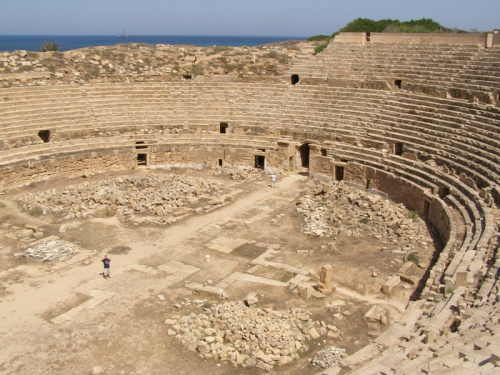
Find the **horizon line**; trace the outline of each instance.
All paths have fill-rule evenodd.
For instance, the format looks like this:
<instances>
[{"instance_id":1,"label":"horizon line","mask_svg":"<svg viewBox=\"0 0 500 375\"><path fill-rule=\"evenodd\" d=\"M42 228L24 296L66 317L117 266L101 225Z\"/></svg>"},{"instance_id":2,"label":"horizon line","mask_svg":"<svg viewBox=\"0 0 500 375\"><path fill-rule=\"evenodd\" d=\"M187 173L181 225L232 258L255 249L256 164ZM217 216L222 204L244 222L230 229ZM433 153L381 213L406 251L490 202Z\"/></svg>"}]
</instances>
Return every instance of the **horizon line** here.
<instances>
[{"instance_id":1,"label":"horizon line","mask_svg":"<svg viewBox=\"0 0 500 375\"><path fill-rule=\"evenodd\" d=\"M287 35L261 35L239 34L125 34L121 34L0 34L0 38L2 36L121 36L125 35L129 37L139 36L137 37L146 36L179 36L198 37L202 36L215 37L274 37L285 38L290 37L303 38L307 38L311 36Z\"/></svg>"}]
</instances>

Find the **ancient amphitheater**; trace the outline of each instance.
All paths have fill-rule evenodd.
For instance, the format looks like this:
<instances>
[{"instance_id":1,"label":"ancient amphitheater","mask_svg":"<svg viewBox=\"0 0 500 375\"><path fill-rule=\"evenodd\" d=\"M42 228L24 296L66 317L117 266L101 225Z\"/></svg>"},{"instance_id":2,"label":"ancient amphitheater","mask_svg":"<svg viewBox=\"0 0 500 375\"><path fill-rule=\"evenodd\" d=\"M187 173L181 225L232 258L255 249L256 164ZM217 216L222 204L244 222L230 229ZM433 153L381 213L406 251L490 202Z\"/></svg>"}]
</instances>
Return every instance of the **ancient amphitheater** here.
<instances>
[{"instance_id":1,"label":"ancient amphitheater","mask_svg":"<svg viewBox=\"0 0 500 375\"><path fill-rule=\"evenodd\" d=\"M0 190L0 249L3 264L0 269L0 372L7 374L224 374L228 373L347 374L500 374L499 248L500 198L500 34L380 34L346 33L338 35L321 54L298 54L282 77L180 74L163 76L150 71L109 69L110 63L93 59L101 77L78 82L69 61L62 71L2 74L0 94ZM347 350L325 369L311 366L317 350L334 346ZM322 214L341 201L344 216L329 211L330 224L339 219L344 224L335 231L318 224ZM3 59L4 66L30 66L29 53ZM112 258L112 277L108 281L99 276L105 252ZM376 215L389 207L390 216L376 228ZM412 211L414 219L393 217L399 208ZM278 174L277 189L269 188L269 173ZM309 233L304 233L304 216L309 220ZM363 211L345 208L349 202Z\"/></svg>"}]
</instances>

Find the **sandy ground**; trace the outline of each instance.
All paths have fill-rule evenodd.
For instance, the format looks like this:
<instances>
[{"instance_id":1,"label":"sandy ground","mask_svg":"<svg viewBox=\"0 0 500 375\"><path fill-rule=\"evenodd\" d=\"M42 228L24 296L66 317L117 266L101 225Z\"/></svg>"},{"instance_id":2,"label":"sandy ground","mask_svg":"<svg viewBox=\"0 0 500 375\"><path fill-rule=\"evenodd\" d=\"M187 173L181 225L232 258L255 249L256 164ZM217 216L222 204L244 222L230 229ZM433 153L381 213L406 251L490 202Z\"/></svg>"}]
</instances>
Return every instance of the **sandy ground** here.
<instances>
[{"instance_id":1,"label":"sandy ground","mask_svg":"<svg viewBox=\"0 0 500 375\"><path fill-rule=\"evenodd\" d=\"M299 232L303 217L295 211L295 199L311 180L300 174L278 177L277 189L271 189L267 179L249 182L233 181L224 176L216 177L207 172L207 178L217 178L233 189L241 189L234 202L208 213L188 217L169 226L135 225L120 222L116 217L66 221L50 216L32 216L20 210L15 202L16 191L0 197L0 254L2 261L0 268L0 374L90 374L99 366L104 374L254 374L264 372L254 368L234 368L228 364L202 358L182 347L176 339L166 334L165 320L175 314L199 313L206 304L221 302L211 295L195 292L185 287L187 281L215 285L236 272L245 273L251 270L254 275L285 282L294 276L288 272L266 267L255 267L249 263L267 249L255 245L262 243L279 248L279 252L270 260L308 269L316 281L322 264L333 264L337 291L323 299L304 299L283 287L276 287L240 280L225 288L230 300L243 299L250 290L259 293L259 306L279 308L302 307L310 310L315 320L322 320L339 328L342 334L337 340L323 338L310 343L308 351L302 354L300 359L286 366L273 368L272 374L315 374L319 370L310 367L309 361L320 348L333 345L344 348L350 354L361 348L389 326L369 327L362 315L374 304L385 306L392 322L404 308L412 291L411 287L402 284L391 297L381 293L381 287L389 275L395 274L402 264L402 256L380 251L381 245L372 238L337 238L336 247L341 251L333 253L327 245L333 239L309 237ZM45 236L54 234L81 247L81 253L65 263L51 264L36 263L15 255L27 247L15 234L27 224L43 226ZM228 253L208 247L222 237L247 241ZM326 304L339 300L345 301L344 314L336 315L325 308ZM101 259L105 253L111 258L111 279L103 279ZM421 255L430 258L432 251L421 248ZM64 235L57 231L64 222L68 228ZM192 270L183 275L176 273L179 268ZM379 273L372 278L373 267ZM38 186L30 189L43 189L48 187ZM211 261L205 262L207 254Z\"/></svg>"}]
</instances>

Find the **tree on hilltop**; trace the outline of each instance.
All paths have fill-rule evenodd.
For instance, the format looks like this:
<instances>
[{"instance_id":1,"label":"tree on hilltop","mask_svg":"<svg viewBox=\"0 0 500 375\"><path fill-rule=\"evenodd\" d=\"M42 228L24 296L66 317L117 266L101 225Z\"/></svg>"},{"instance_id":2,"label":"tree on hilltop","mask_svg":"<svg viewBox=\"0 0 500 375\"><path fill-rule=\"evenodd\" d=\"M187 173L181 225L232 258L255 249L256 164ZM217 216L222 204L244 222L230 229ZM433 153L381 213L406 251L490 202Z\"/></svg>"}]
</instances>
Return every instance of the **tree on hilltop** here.
<instances>
[{"instance_id":1,"label":"tree on hilltop","mask_svg":"<svg viewBox=\"0 0 500 375\"><path fill-rule=\"evenodd\" d=\"M349 23L337 32L332 35L333 36L341 32L363 32L367 33L378 32L423 33L442 32L446 30L437 22L429 18L424 18L417 20L403 21L388 19L384 19L377 21L365 18L358 18Z\"/></svg>"},{"instance_id":2,"label":"tree on hilltop","mask_svg":"<svg viewBox=\"0 0 500 375\"><path fill-rule=\"evenodd\" d=\"M55 52L59 51L61 47L60 47L56 41L44 41L41 47L40 51L43 52L55 51Z\"/></svg>"}]
</instances>

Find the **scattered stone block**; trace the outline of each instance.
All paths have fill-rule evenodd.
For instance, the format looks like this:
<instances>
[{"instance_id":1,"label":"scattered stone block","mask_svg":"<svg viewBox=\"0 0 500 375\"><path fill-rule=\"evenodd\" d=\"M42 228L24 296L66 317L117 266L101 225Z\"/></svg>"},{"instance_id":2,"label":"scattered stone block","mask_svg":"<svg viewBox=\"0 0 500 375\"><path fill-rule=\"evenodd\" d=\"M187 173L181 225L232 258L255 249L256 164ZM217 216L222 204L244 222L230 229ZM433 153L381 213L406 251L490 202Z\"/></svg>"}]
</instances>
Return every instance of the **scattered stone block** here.
<instances>
[{"instance_id":1,"label":"scattered stone block","mask_svg":"<svg viewBox=\"0 0 500 375\"><path fill-rule=\"evenodd\" d=\"M401 281L402 281L409 284L413 286L416 285L418 285L420 279L418 276L414 275L400 275L400 277Z\"/></svg>"},{"instance_id":2,"label":"scattered stone block","mask_svg":"<svg viewBox=\"0 0 500 375\"><path fill-rule=\"evenodd\" d=\"M383 284L382 291L387 294L391 294L393 289L400 283L400 277L398 276L392 276L391 278L390 276L384 285Z\"/></svg>"},{"instance_id":3,"label":"scattered stone block","mask_svg":"<svg viewBox=\"0 0 500 375\"><path fill-rule=\"evenodd\" d=\"M320 276L320 280L317 285L319 291L324 294L329 294L333 292L332 286L331 285L333 281L333 269L331 265L325 265L321 267Z\"/></svg>"},{"instance_id":4,"label":"scattered stone block","mask_svg":"<svg viewBox=\"0 0 500 375\"><path fill-rule=\"evenodd\" d=\"M244 300L247 306L250 306L258 303L258 300L257 293L253 292L249 292L251 293L248 293Z\"/></svg>"},{"instance_id":5,"label":"scattered stone block","mask_svg":"<svg viewBox=\"0 0 500 375\"><path fill-rule=\"evenodd\" d=\"M310 338L314 340L319 338L320 336L320 335L316 329L317 328L311 328L308 333L309 333Z\"/></svg>"},{"instance_id":6,"label":"scattered stone block","mask_svg":"<svg viewBox=\"0 0 500 375\"><path fill-rule=\"evenodd\" d=\"M387 313L386 309L376 305L373 305L364 316L365 319L370 322L379 322L383 324L387 324Z\"/></svg>"},{"instance_id":7,"label":"scattered stone block","mask_svg":"<svg viewBox=\"0 0 500 375\"><path fill-rule=\"evenodd\" d=\"M318 291L314 291L312 294L312 296L318 299L322 299L325 298L325 294L322 293Z\"/></svg>"},{"instance_id":8,"label":"scattered stone block","mask_svg":"<svg viewBox=\"0 0 500 375\"><path fill-rule=\"evenodd\" d=\"M313 287L311 286L307 286L300 289L300 294L303 298L308 299L312 296L315 291Z\"/></svg>"}]
</instances>

